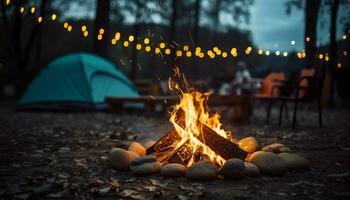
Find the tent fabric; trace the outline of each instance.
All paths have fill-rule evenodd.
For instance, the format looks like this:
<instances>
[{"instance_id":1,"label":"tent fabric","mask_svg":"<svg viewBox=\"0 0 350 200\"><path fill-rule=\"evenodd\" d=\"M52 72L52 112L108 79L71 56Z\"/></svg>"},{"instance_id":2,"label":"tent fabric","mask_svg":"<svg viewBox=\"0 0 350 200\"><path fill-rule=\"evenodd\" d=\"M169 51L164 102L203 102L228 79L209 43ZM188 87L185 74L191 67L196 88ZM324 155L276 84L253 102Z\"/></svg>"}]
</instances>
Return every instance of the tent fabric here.
<instances>
[{"instance_id":1,"label":"tent fabric","mask_svg":"<svg viewBox=\"0 0 350 200\"><path fill-rule=\"evenodd\" d=\"M105 97L109 96L118 97L138 97L139 95L130 80L125 76L123 72L110 62L96 55L84 53L77 53L61 57L53 61L44 68L34 80L18 102L18 106L39 106L37 107L56 105L69 105L73 107L80 105L83 106L92 106L96 108L103 104Z\"/></svg>"}]
</instances>

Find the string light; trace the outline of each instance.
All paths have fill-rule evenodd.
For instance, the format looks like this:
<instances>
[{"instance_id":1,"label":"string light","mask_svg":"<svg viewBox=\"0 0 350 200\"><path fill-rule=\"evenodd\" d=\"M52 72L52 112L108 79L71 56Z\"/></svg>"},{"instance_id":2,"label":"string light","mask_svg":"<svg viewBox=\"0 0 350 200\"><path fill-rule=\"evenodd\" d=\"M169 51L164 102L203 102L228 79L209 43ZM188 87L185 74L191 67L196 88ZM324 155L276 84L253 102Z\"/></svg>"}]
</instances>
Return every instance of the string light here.
<instances>
[{"instance_id":1,"label":"string light","mask_svg":"<svg viewBox=\"0 0 350 200\"><path fill-rule=\"evenodd\" d=\"M176 56L179 57L183 56L182 55L182 51L181 50L177 50L176 52Z\"/></svg>"},{"instance_id":2,"label":"string light","mask_svg":"<svg viewBox=\"0 0 350 200\"><path fill-rule=\"evenodd\" d=\"M304 52L302 52L302 57L305 58L306 57L306 53Z\"/></svg>"},{"instance_id":3,"label":"string light","mask_svg":"<svg viewBox=\"0 0 350 200\"><path fill-rule=\"evenodd\" d=\"M115 34L115 38L116 40L120 40L121 35L120 32L116 32Z\"/></svg>"},{"instance_id":4,"label":"string light","mask_svg":"<svg viewBox=\"0 0 350 200\"><path fill-rule=\"evenodd\" d=\"M57 15L56 14L52 14L51 18L53 22L54 21L55 21L57 17Z\"/></svg>"},{"instance_id":5,"label":"string light","mask_svg":"<svg viewBox=\"0 0 350 200\"><path fill-rule=\"evenodd\" d=\"M252 49L253 48L249 46L249 47L246 48L245 52L247 55L250 54L250 53Z\"/></svg>"},{"instance_id":6,"label":"string light","mask_svg":"<svg viewBox=\"0 0 350 200\"><path fill-rule=\"evenodd\" d=\"M82 32L85 32L87 28L86 25L83 25L81 28Z\"/></svg>"},{"instance_id":7,"label":"string light","mask_svg":"<svg viewBox=\"0 0 350 200\"><path fill-rule=\"evenodd\" d=\"M43 19L40 15L37 20L39 22L37 23L41 23Z\"/></svg>"},{"instance_id":8,"label":"string light","mask_svg":"<svg viewBox=\"0 0 350 200\"><path fill-rule=\"evenodd\" d=\"M339 62L337 65L338 68L341 68L342 66L341 62L340 64Z\"/></svg>"},{"instance_id":9,"label":"string light","mask_svg":"<svg viewBox=\"0 0 350 200\"><path fill-rule=\"evenodd\" d=\"M142 46L141 44L137 44L136 47L137 50L141 50Z\"/></svg>"},{"instance_id":10,"label":"string light","mask_svg":"<svg viewBox=\"0 0 350 200\"><path fill-rule=\"evenodd\" d=\"M298 51L297 56L300 60L302 57L302 53L300 52L299 53Z\"/></svg>"},{"instance_id":11,"label":"string light","mask_svg":"<svg viewBox=\"0 0 350 200\"><path fill-rule=\"evenodd\" d=\"M129 42L128 41L124 41L123 45L124 47L128 47L129 46Z\"/></svg>"},{"instance_id":12,"label":"string light","mask_svg":"<svg viewBox=\"0 0 350 200\"><path fill-rule=\"evenodd\" d=\"M213 50L208 50L207 53L210 58L215 58L217 54L222 56L220 57L227 58L227 52L222 52L219 47L215 46ZM201 47L196 47L194 54L198 57L203 58L205 54L202 51ZM111 44L116 44L119 39L120 41L121 34L118 32L115 33L115 38L111 40ZM186 57L191 57L193 53L189 51L189 45L184 45L182 50L186 51ZM129 46L129 42L133 42L135 39L133 35L130 35L128 39L130 41L124 41L124 45L125 47ZM330 59L327 53L318 55L318 59L323 59L327 61ZM73 28L71 24L70 26L67 21L63 25L65 29L69 32L71 32ZM282 54L279 50L275 51L276 56L279 56L281 54L285 57L289 56L287 50ZM98 40L102 40L104 32L105 32L103 28L100 28L99 31ZM306 54L303 49L302 51L297 53L298 58L306 58ZM84 37L87 37L88 35L87 27L83 24L82 30ZM237 57L238 53L236 48L232 48L230 53L231 53L233 57ZM247 55L251 53L252 47L249 46L244 50ZM30 9L30 13L34 14L38 10L33 5ZM51 20L54 21L58 18L56 14L51 14ZM40 16L37 19L38 23L42 23L44 17ZM159 47L163 49L166 46L164 42L159 43ZM21 13L25 13L25 7L21 6L19 10ZM150 42L149 38L144 38L144 43L149 44ZM344 41L349 37L345 34L341 36ZM294 39L289 42L294 46L297 43ZM261 49L259 49L257 53L261 55L265 52ZM311 38L307 36L305 39L306 42L310 42ZM139 44L135 47L140 50L143 47ZM272 53L268 50L266 50L265 55L269 55ZM10 0L6 0L6 4L8 5L12 2ZM157 47L154 51L160 53L160 49ZM345 56L347 55L347 51L343 51L343 55ZM149 51L152 49L149 45ZM350 29L346 31L350 33ZM182 51L180 55L182 56ZM178 51L175 52L178 54Z\"/></svg>"},{"instance_id":13,"label":"string light","mask_svg":"<svg viewBox=\"0 0 350 200\"><path fill-rule=\"evenodd\" d=\"M151 47L150 46L146 46L145 49L146 52L150 52L151 51Z\"/></svg>"},{"instance_id":14,"label":"string light","mask_svg":"<svg viewBox=\"0 0 350 200\"><path fill-rule=\"evenodd\" d=\"M32 14L34 14L36 10L35 7L31 7L31 10L30 10Z\"/></svg>"},{"instance_id":15,"label":"string light","mask_svg":"<svg viewBox=\"0 0 350 200\"><path fill-rule=\"evenodd\" d=\"M183 48L184 51L188 51L189 50L189 46L188 45L184 45Z\"/></svg>"},{"instance_id":16,"label":"string light","mask_svg":"<svg viewBox=\"0 0 350 200\"><path fill-rule=\"evenodd\" d=\"M323 54L319 54L319 56L318 56L321 61L323 58Z\"/></svg>"},{"instance_id":17,"label":"string light","mask_svg":"<svg viewBox=\"0 0 350 200\"><path fill-rule=\"evenodd\" d=\"M72 31L72 26L70 24L67 29L69 33L70 32Z\"/></svg>"},{"instance_id":18,"label":"string light","mask_svg":"<svg viewBox=\"0 0 350 200\"><path fill-rule=\"evenodd\" d=\"M171 51L168 47L165 51L165 54L168 55L172 52Z\"/></svg>"},{"instance_id":19,"label":"string light","mask_svg":"<svg viewBox=\"0 0 350 200\"><path fill-rule=\"evenodd\" d=\"M6 5L8 5L12 2L10 0L6 0Z\"/></svg>"},{"instance_id":20,"label":"string light","mask_svg":"<svg viewBox=\"0 0 350 200\"><path fill-rule=\"evenodd\" d=\"M158 54L160 53L160 48L158 47L155 48L155 53Z\"/></svg>"}]
</instances>

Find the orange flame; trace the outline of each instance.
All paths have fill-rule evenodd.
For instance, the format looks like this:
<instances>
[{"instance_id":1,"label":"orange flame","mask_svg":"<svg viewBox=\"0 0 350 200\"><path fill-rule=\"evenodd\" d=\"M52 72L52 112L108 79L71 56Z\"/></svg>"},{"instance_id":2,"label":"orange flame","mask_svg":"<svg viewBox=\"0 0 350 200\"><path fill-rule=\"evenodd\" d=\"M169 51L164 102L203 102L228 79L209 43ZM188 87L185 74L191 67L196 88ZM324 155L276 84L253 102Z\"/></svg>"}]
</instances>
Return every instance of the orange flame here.
<instances>
[{"instance_id":1,"label":"orange flame","mask_svg":"<svg viewBox=\"0 0 350 200\"><path fill-rule=\"evenodd\" d=\"M178 83L169 78L169 89L172 90L176 89L180 94L180 104L175 105L170 117L170 121L173 125L176 130L181 137L181 141L178 143L176 148L181 146L184 142L190 142L190 144L193 148L193 152L192 155L200 148L203 154L207 155L212 162L222 166L225 162L225 159L224 159L218 155L207 146L199 140L196 138L203 138L202 125L205 125L212 129L221 136L225 138L229 139L230 132L223 130L220 121L220 117L219 113L216 113L211 116L209 114L209 110L207 105L207 101L209 97L210 93L202 93L190 88L184 74L180 74L179 70L176 66L174 77L180 79L184 84L186 92L183 91ZM183 128L178 125L175 121L179 109L182 109L185 113L185 127ZM189 167L193 162L194 156L192 158L188 164Z\"/></svg>"}]
</instances>

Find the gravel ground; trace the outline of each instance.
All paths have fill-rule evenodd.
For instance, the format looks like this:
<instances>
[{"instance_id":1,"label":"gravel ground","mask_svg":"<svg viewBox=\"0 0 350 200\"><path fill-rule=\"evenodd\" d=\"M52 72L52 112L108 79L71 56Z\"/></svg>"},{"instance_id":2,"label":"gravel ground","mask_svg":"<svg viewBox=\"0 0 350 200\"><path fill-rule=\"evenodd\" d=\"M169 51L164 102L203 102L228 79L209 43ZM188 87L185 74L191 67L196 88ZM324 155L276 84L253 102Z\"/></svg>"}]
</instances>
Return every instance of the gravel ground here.
<instances>
[{"instance_id":1,"label":"gravel ground","mask_svg":"<svg viewBox=\"0 0 350 200\"><path fill-rule=\"evenodd\" d=\"M125 147L132 141L144 142L148 139L156 139L171 128L166 114L160 114L156 116L145 116L139 113L129 113L115 114L100 112L68 113L39 112L14 112L14 105L10 103L0 103L0 110L0 199L119 199L221 199L350 199L350 189L350 114L349 110L339 109L329 109L324 112L324 128L317 128L317 113L309 109L300 111L299 124L296 129L291 129L287 118L284 126L276 126L276 110L269 126L264 123L264 111L259 104L249 124L241 125L233 123L229 120L228 113L222 116L225 129L231 130L238 139L248 136L255 136L262 146L275 142L279 142L304 155L311 161L311 168L307 170L290 171L282 177L275 177L263 176L255 178L246 178L241 181L232 181L220 180L212 182L195 182L180 178L163 178L158 175L143 177L135 177L129 172L120 172L113 170L106 159L109 151L112 147Z\"/></svg>"}]
</instances>

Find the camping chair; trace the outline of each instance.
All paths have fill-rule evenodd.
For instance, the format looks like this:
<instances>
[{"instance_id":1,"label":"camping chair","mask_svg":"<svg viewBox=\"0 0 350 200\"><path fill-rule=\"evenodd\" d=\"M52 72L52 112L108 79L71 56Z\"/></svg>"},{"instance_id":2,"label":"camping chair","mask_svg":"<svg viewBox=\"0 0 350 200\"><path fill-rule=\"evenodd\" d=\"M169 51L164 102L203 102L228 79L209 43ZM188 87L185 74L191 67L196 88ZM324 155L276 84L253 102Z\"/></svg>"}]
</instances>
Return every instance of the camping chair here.
<instances>
[{"instance_id":1,"label":"camping chair","mask_svg":"<svg viewBox=\"0 0 350 200\"><path fill-rule=\"evenodd\" d=\"M272 72L266 76L262 82L262 85L261 92L255 95L255 99L260 100L265 100L269 101L267 105L266 112L266 123L268 123L270 118L272 106L273 102L277 101L280 94L286 94L287 92L282 89L285 84L286 80L285 74L282 72Z\"/></svg>"},{"instance_id":2,"label":"camping chair","mask_svg":"<svg viewBox=\"0 0 350 200\"><path fill-rule=\"evenodd\" d=\"M317 73L315 69L303 69L301 72L301 77L295 82L295 94L290 96L280 96L279 99L281 102L279 117L279 124L283 123L282 122L282 117L284 105L288 102L294 102L294 106L292 126L294 129L297 122L297 108L299 103L311 103L317 101L318 105L319 125L322 128L322 115L321 98L323 83L323 69L321 74ZM293 81L290 82L293 83Z\"/></svg>"}]
</instances>

